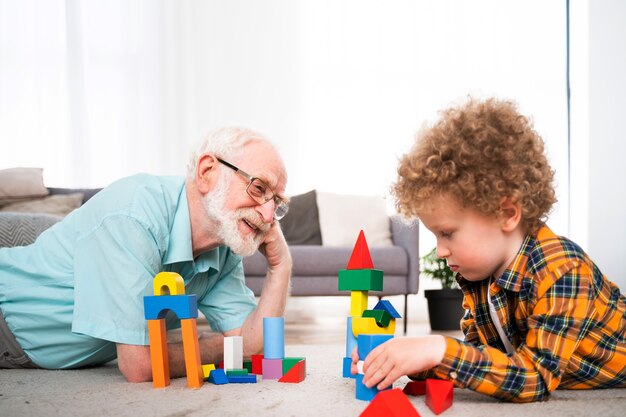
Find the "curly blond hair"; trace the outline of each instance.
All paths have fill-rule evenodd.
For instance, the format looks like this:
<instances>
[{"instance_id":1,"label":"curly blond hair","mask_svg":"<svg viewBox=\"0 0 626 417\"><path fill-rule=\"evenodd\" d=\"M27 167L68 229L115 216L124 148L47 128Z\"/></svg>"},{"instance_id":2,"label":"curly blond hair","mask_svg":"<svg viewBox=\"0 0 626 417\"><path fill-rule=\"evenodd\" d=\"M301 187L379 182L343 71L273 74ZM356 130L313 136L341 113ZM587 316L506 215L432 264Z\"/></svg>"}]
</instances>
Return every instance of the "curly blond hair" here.
<instances>
[{"instance_id":1,"label":"curly blond hair","mask_svg":"<svg viewBox=\"0 0 626 417\"><path fill-rule=\"evenodd\" d=\"M534 129L530 120L518 113L515 102L493 99L482 101L470 99L463 105L444 110L436 123L418 133L416 142L410 151L401 158L398 167L398 179L391 189L396 198L396 209L406 217L418 216L432 197L447 196L454 198L462 207L474 209L487 216L499 217L501 198L507 197L522 207L522 226L527 233L534 233L545 221L556 199L552 183L554 174L544 153L544 142Z\"/></svg>"}]
</instances>

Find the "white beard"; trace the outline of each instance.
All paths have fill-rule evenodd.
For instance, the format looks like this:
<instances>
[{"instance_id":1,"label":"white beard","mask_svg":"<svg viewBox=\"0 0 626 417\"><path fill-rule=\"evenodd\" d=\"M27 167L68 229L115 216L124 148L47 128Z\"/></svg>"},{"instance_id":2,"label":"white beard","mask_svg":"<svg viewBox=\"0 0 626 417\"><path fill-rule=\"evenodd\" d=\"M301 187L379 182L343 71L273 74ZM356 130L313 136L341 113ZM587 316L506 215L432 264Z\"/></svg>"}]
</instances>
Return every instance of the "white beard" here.
<instances>
[{"instance_id":1,"label":"white beard","mask_svg":"<svg viewBox=\"0 0 626 417\"><path fill-rule=\"evenodd\" d=\"M270 225L264 223L258 213L253 208L244 208L233 211L228 211L224 209L229 182L227 175L222 175L216 189L203 196L203 201L208 217L218 225L217 233L220 240L236 254L245 257L250 256L255 253L262 242L270 227ZM245 219L250 223L258 227L257 233L246 237L242 236L238 226L241 219Z\"/></svg>"}]
</instances>

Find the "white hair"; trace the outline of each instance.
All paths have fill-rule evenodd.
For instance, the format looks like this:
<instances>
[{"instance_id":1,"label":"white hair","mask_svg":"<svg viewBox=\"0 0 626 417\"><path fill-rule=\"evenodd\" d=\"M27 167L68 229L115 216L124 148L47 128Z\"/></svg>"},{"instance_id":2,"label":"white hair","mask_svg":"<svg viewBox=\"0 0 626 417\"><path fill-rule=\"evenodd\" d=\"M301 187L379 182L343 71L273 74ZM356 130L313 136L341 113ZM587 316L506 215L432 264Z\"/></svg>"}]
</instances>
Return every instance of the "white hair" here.
<instances>
[{"instance_id":1,"label":"white hair","mask_svg":"<svg viewBox=\"0 0 626 417\"><path fill-rule=\"evenodd\" d=\"M191 179L195 178L197 168L198 160L203 153L211 153L229 162L235 160L242 154L244 146L250 142L257 141L269 142L269 140L261 134L246 128L238 127L225 127L209 132L204 139L195 150L191 153L187 168L187 178Z\"/></svg>"}]
</instances>

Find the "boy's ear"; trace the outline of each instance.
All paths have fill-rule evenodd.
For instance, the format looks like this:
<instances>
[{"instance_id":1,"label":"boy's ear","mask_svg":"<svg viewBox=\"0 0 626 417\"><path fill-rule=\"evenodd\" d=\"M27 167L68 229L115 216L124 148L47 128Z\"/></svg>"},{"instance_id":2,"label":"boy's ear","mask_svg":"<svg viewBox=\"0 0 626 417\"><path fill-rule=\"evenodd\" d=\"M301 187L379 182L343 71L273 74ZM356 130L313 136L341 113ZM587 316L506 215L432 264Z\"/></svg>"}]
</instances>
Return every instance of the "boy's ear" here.
<instances>
[{"instance_id":1,"label":"boy's ear","mask_svg":"<svg viewBox=\"0 0 626 417\"><path fill-rule=\"evenodd\" d=\"M501 226L503 231L508 232L513 231L521 223L522 217L522 211L521 207L519 203L515 203L508 197L503 197L500 202L501 222Z\"/></svg>"},{"instance_id":2,"label":"boy's ear","mask_svg":"<svg viewBox=\"0 0 626 417\"><path fill-rule=\"evenodd\" d=\"M198 161L195 178L196 185L199 191L203 194L208 193L214 186L218 177L218 172L217 167L219 163L214 155L208 153L204 153L198 159Z\"/></svg>"}]
</instances>

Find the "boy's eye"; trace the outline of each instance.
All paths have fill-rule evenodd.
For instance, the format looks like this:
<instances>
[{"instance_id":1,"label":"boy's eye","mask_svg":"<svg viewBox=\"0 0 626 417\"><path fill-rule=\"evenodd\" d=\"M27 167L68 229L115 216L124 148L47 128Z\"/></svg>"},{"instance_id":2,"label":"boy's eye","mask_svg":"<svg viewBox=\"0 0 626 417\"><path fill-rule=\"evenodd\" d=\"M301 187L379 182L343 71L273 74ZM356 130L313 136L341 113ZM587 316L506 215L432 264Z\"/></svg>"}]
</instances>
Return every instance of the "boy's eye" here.
<instances>
[{"instance_id":1,"label":"boy's eye","mask_svg":"<svg viewBox=\"0 0 626 417\"><path fill-rule=\"evenodd\" d=\"M452 232L446 231L442 232L441 231L441 236L444 238L450 238L452 236Z\"/></svg>"}]
</instances>

